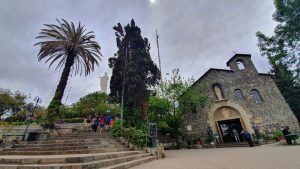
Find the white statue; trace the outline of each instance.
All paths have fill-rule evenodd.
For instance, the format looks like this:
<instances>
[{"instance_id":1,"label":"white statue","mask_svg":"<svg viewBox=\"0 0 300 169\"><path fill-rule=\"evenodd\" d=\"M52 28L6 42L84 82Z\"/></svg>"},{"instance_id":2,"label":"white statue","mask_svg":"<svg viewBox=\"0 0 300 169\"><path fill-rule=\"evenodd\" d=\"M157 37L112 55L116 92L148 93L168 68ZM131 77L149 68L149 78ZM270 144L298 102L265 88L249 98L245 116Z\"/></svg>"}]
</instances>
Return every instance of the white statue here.
<instances>
[{"instance_id":1,"label":"white statue","mask_svg":"<svg viewBox=\"0 0 300 169\"><path fill-rule=\"evenodd\" d=\"M105 75L101 77L100 78L100 84L101 88L100 92L108 93L107 92L107 86L109 77L108 76L107 72L105 72Z\"/></svg>"},{"instance_id":2,"label":"white statue","mask_svg":"<svg viewBox=\"0 0 300 169\"><path fill-rule=\"evenodd\" d=\"M218 100L223 100L223 99L221 91L221 89L217 86L214 87L215 93L216 95Z\"/></svg>"}]
</instances>

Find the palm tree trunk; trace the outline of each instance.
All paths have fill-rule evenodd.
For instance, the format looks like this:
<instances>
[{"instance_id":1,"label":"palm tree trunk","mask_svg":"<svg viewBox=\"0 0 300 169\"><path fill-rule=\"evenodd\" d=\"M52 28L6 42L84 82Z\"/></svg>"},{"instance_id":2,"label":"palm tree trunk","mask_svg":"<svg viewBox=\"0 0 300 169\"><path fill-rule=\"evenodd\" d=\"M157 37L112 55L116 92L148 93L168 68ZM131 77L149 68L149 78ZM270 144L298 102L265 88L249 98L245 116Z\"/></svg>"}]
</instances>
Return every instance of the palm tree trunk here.
<instances>
[{"instance_id":1,"label":"palm tree trunk","mask_svg":"<svg viewBox=\"0 0 300 169\"><path fill-rule=\"evenodd\" d=\"M53 109L52 111L54 110L57 115L58 113L58 107L62 104L61 102L64 92L65 89L67 84L68 79L71 69L71 68L74 63L74 55L70 56L70 54L67 58L62 74L60 78L60 80L55 92L55 94L53 98L48 107L48 110Z\"/></svg>"}]
</instances>

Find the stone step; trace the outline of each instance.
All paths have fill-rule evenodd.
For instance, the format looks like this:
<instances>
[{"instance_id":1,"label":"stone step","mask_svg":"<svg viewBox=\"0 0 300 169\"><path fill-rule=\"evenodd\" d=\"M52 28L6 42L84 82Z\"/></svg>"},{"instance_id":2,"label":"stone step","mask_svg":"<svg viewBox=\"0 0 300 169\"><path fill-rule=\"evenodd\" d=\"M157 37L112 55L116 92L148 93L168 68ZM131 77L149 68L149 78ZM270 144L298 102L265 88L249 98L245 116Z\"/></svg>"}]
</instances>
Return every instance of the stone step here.
<instances>
[{"instance_id":1,"label":"stone step","mask_svg":"<svg viewBox=\"0 0 300 169\"><path fill-rule=\"evenodd\" d=\"M142 151L125 151L123 152L104 153L92 154L78 154L62 155L32 156L1 156L0 159L0 164L13 164L17 165L36 164L49 164L76 163L83 163L93 161L108 159L117 158L133 155L142 154L146 153Z\"/></svg>"},{"instance_id":2,"label":"stone step","mask_svg":"<svg viewBox=\"0 0 300 169\"><path fill-rule=\"evenodd\" d=\"M154 156L149 156L147 157L146 157L130 161L114 165L103 168L101 169L126 169L131 168L135 166L140 165L144 163L152 161L152 160L156 160L158 158Z\"/></svg>"},{"instance_id":3,"label":"stone step","mask_svg":"<svg viewBox=\"0 0 300 169\"><path fill-rule=\"evenodd\" d=\"M14 145L13 150L18 151L41 151L58 150L62 150L60 151L66 150L83 149L93 149L110 148L121 148L125 146L120 145L116 145L112 144L104 145L98 144L100 145L95 144L97 145L79 145L73 146L75 145L69 146L57 146L53 145L52 147L48 146L48 147L39 146L33 147L15 147Z\"/></svg>"},{"instance_id":4,"label":"stone step","mask_svg":"<svg viewBox=\"0 0 300 169\"><path fill-rule=\"evenodd\" d=\"M53 140L60 139L65 139L80 138L111 138L111 136L109 135L104 136L102 135L70 135L68 136L62 135L58 136L53 136L49 139L55 139Z\"/></svg>"},{"instance_id":5,"label":"stone step","mask_svg":"<svg viewBox=\"0 0 300 169\"><path fill-rule=\"evenodd\" d=\"M65 136L72 135L79 135L77 134L84 135L100 135L111 134L111 132L110 131L102 130L101 134L99 131L95 132L91 131L89 132L79 131L75 133L65 133L62 135L67 135Z\"/></svg>"},{"instance_id":6,"label":"stone step","mask_svg":"<svg viewBox=\"0 0 300 169\"><path fill-rule=\"evenodd\" d=\"M78 143L89 142L100 141L117 142L113 139L109 138L110 139L98 138L79 138L81 139L76 139L60 140L56 140L40 141L35 141L21 142L21 144L44 144L61 143Z\"/></svg>"},{"instance_id":7,"label":"stone step","mask_svg":"<svg viewBox=\"0 0 300 169\"><path fill-rule=\"evenodd\" d=\"M83 132L69 133L59 133L63 136L70 136L85 135L111 135L111 133L109 132L103 132L103 130L100 134L100 132Z\"/></svg>"},{"instance_id":8,"label":"stone step","mask_svg":"<svg viewBox=\"0 0 300 169\"><path fill-rule=\"evenodd\" d=\"M117 146L122 145L121 143L116 141L112 142L102 141L94 141L96 142L91 142L87 143L83 142L71 143L55 143L45 144L47 143L43 144L15 144L14 146L15 148L28 147L52 147L69 146L81 146L85 145L83 146L96 145L115 145Z\"/></svg>"},{"instance_id":9,"label":"stone step","mask_svg":"<svg viewBox=\"0 0 300 169\"><path fill-rule=\"evenodd\" d=\"M63 150L49 151L20 151L22 150L17 151L12 149L13 150L0 151L0 155L49 155L66 154L82 154L97 153L114 152L124 151L128 151L131 149L127 148L102 148L100 149L81 149L71 150L67 150L61 151Z\"/></svg>"},{"instance_id":10,"label":"stone step","mask_svg":"<svg viewBox=\"0 0 300 169\"><path fill-rule=\"evenodd\" d=\"M142 154L132 155L128 156L115 158L102 160L93 161L81 163L70 163L56 164L58 163L50 164L28 164L24 165L8 164L0 164L0 169L21 169L19 168L26 169L75 169L84 168L95 169L105 167L107 167L118 164L120 165L123 163L129 166L128 162L132 161L133 162L137 165L147 161L149 161L154 158L148 153L144 153Z\"/></svg>"}]
</instances>

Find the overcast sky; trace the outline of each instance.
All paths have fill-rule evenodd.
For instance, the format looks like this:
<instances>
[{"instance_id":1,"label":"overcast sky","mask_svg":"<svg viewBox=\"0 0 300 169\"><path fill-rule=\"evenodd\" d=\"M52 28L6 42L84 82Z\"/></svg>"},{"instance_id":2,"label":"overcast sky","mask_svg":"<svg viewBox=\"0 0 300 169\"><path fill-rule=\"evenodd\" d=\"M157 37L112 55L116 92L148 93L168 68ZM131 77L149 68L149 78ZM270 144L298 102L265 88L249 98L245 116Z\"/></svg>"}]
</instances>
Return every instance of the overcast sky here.
<instances>
[{"instance_id":1,"label":"overcast sky","mask_svg":"<svg viewBox=\"0 0 300 169\"><path fill-rule=\"evenodd\" d=\"M269 66L266 58L262 57L257 46L256 32L261 31L267 34L272 34L275 24L272 20L272 14L275 9L271 0L141 0L34 0L0 0L0 87L14 91L19 90L27 94L43 97L43 105L47 106L54 94L61 72L54 72L54 67L49 69L45 62L38 62L37 57L39 47L33 45L37 42L35 38L44 24L56 24L56 19L64 19L78 23L79 21L85 25L88 31L94 31L97 42L101 45L102 60L99 66L87 77L82 76L70 77L62 103L65 103L68 91L71 86L67 105L76 102L81 97L89 93L100 90L100 83L99 78L106 72L111 75L107 60L116 52L115 36L112 27L119 22L123 25L129 23L131 19L135 20L137 25L141 28L143 36L148 38L151 44L151 51L152 59L158 64L155 36L155 30L158 29L163 75L175 68L179 68L181 73L185 77L193 77L197 79L210 68L226 68L225 62L234 55L233 50L237 53L247 53L252 55L252 60L260 72L269 72Z\"/></svg>"}]
</instances>

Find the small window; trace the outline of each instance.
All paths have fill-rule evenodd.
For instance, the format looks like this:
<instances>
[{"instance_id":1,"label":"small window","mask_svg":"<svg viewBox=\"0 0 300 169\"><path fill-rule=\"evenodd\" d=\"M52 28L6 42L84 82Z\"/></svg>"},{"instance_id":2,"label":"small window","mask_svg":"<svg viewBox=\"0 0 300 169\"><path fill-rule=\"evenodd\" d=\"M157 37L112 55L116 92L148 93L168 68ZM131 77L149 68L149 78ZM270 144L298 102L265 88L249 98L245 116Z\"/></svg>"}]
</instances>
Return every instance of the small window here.
<instances>
[{"instance_id":1,"label":"small window","mask_svg":"<svg viewBox=\"0 0 300 169\"><path fill-rule=\"evenodd\" d=\"M252 89L250 93L250 94L255 102L256 103L258 104L263 102L263 101L258 91L259 90L253 89Z\"/></svg>"},{"instance_id":2,"label":"small window","mask_svg":"<svg viewBox=\"0 0 300 169\"><path fill-rule=\"evenodd\" d=\"M240 89L236 89L234 92L237 99L241 101L245 100L244 99L244 97L241 90Z\"/></svg>"},{"instance_id":3,"label":"small window","mask_svg":"<svg viewBox=\"0 0 300 169\"><path fill-rule=\"evenodd\" d=\"M245 68L245 67L242 61L241 60L237 60L236 62L239 69L240 70L246 69Z\"/></svg>"}]
</instances>

